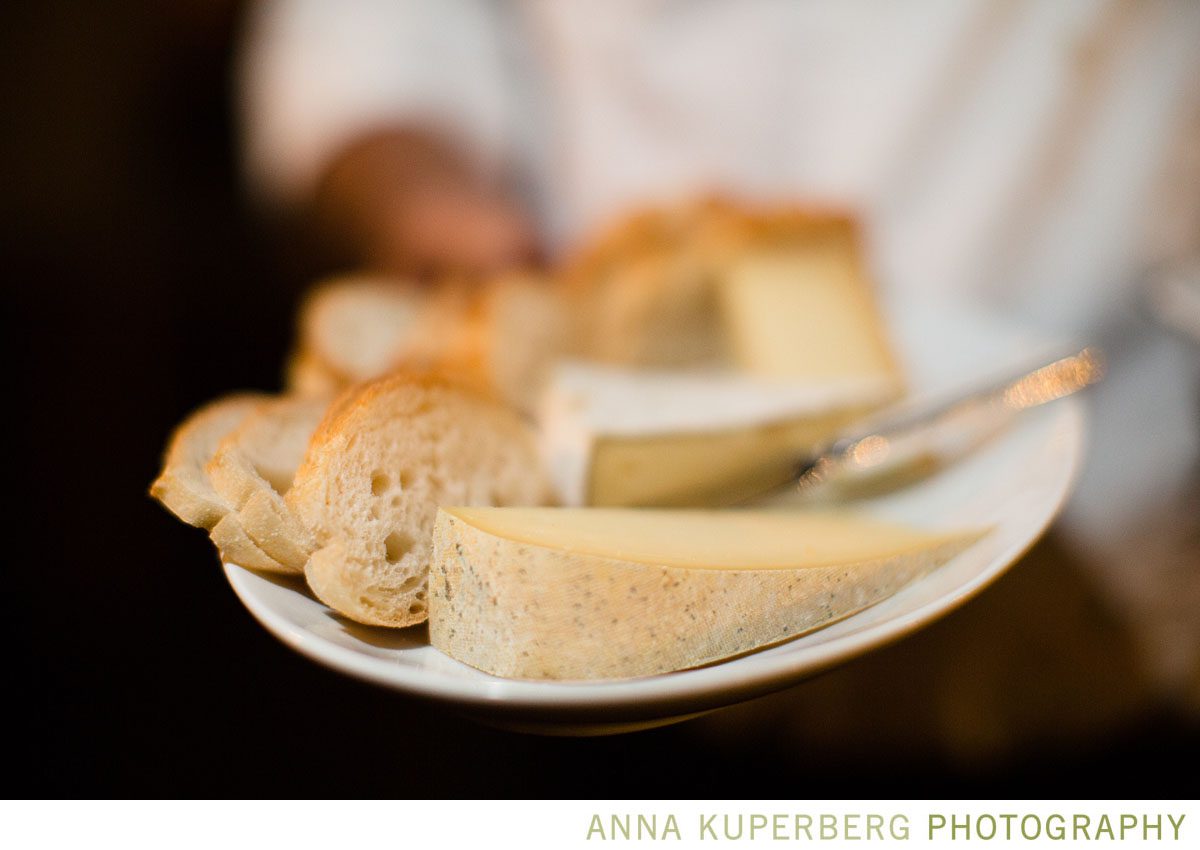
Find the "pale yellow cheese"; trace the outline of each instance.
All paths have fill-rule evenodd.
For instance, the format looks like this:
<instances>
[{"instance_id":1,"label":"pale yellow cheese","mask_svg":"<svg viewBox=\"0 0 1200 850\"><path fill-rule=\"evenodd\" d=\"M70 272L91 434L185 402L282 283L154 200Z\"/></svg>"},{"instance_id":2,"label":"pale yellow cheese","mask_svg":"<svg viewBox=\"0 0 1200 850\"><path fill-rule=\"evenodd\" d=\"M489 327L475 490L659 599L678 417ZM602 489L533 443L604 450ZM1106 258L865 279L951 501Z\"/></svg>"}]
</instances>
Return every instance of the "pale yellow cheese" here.
<instances>
[{"instance_id":1,"label":"pale yellow cheese","mask_svg":"<svg viewBox=\"0 0 1200 850\"><path fill-rule=\"evenodd\" d=\"M730 264L719 285L720 298L737 363L748 371L769 377L813 379L887 378L899 388L902 375L890 351L881 315L856 255L840 240L827 243L749 251Z\"/></svg>"},{"instance_id":2,"label":"pale yellow cheese","mask_svg":"<svg viewBox=\"0 0 1200 850\"><path fill-rule=\"evenodd\" d=\"M566 509L546 507L515 508L455 507L444 511L488 534L536 546L640 563L702 569L805 569L869 560L926 549L958 535L931 533L846 512L777 510Z\"/></svg>"},{"instance_id":3,"label":"pale yellow cheese","mask_svg":"<svg viewBox=\"0 0 1200 850\"><path fill-rule=\"evenodd\" d=\"M539 408L540 448L562 504L600 506L718 506L736 502L786 478L801 457L841 428L890 398L888 381L855 379L821 382L777 381L730 373L678 372L621 369L565 362L558 367Z\"/></svg>"},{"instance_id":4,"label":"pale yellow cheese","mask_svg":"<svg viewBox=\"0 0 1200 850\"><path fill-rule=\"evenodd\" d=\"M585 504L596 506L662 506L691 507L731 505L760 494L792 476L799 460L839 429L871 410L869 406L846 408L804 418L707 431L681 431L643 436L601 435L592 443Z\"/></svg>"},{"instance_id":5,"label":"pale yellow cheese","mask_svg":"<svg viewBox=\"0 0 1200 850\"><path fill-rule=\"evenodd\" d=\"M433 645L458 660L495 675L526 678L585 679L650 675L701 665L783 641L856 613L953 558L981 536L979 531L931 533L846 513L520 508L449 508L438 512L430 577L430 634Z\"/></svg>"}]
</instances>

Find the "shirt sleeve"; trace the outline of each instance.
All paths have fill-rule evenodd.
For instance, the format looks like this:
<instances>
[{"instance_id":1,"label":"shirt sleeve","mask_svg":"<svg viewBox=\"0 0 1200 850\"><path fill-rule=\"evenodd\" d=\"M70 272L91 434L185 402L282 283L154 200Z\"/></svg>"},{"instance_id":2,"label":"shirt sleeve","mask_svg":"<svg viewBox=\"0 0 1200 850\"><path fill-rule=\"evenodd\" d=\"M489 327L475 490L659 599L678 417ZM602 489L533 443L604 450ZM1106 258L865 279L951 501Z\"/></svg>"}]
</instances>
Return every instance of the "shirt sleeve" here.
<instances>
[{"instance_id":1,"label":"shirt sleeve","mask_svg":"<svg viewBox=\"0 0 1200 850\"><path fill-rule=\"evenodd\" d=\"M262 0L250 10L240 59L238 92L245 166L251 191L269 202L286 205L307 199L329 159L358 135L394 125L418 126L449 134L485 163L502 157L505 144L505 80L493 5L481 0Z\"/></svg>"}]
</instances>

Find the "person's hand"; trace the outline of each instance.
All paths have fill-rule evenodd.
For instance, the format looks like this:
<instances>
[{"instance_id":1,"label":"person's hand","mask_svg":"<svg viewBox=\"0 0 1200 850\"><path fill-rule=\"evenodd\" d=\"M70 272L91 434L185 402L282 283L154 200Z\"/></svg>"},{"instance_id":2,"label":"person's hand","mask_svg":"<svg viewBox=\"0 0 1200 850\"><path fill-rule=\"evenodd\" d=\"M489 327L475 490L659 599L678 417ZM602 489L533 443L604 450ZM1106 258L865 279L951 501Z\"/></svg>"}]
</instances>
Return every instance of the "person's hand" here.
<instances>
[{"instance_id":1,"label":"person's hand","mask_svg":"<svg viewBox=\"0 0 1200 850\"><path fill-rule=\"evenodd\" d=\"M526 213L502 191L473 172L457 152L434 137L402 130L374 135L347 148L333 163L322 181L317 207L321 223L366 266L402 273L489 272L531 261L536 256L536 236Z\"/></svg>"},{"instance_id":2,"label":"person's hand","mask_svg":"<svg viewBox=\"0 0 1200 850\"><path fill-rule=\"evenodd\" d=\"M447 271L490 272L527 262L533 258L535 242L532 228L522 211L498 193L488 192L464 182L438 181L411 186L389 198L378 220L370 227L374 242L367 247L368 261L379 267L401 271Z\"/></svg>"}]
</instances>

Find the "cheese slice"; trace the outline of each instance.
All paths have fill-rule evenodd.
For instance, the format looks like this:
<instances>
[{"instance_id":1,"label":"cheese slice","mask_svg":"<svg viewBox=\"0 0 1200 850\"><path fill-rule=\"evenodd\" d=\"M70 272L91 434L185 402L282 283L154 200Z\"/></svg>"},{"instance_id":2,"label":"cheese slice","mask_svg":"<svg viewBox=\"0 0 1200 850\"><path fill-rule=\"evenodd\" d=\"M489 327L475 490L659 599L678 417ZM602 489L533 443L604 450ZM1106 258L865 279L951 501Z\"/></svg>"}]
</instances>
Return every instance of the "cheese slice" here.
<instances>
[{"instance_id":1,"label":"cheese slice","mask_svg":"<svg viewBox=\"0 0 1200 850\"><path fill-rule=\"evenodd\" d=\"M845 240L827 240L802 245L746 251L730 264L719 283L719 296L737 364L751 372L769 377L817 380L828 379L873 378L891 381L897 390L902 386L901 372L888 344L881 315L853 244Z\"/></svg>"},{"instance_id":2,"label":"cheese slice","mask_svg":"<svg viewBox=\"0 0 1200 850\"><path fill-rule=\"evenodd\" d=\"M622 369L579 363L560 364L541 403L539 418L542 454L563 504L602 506L691 506L730 504L782 479L803 454L845 425L891 398L894 384L884 378L851 378L825 382L774 380L733 373L672 372Z\"/></svg>"},{"instance_id":3,"label":"cheese slice","mask_svg":"<svg viewBox=\"0 0 1200 850\"><path fill-rule=\"evenodd\" d=\"M536 679L590 679L641 676L694 667L784 641L848 616L890 596L909 582L947 562L982 536L980 531L931 533L844 513L541 508L445 508L437 514L430 579L430 635L433 645L455 659L494 675Z\"/></svg>"}]
</instances>

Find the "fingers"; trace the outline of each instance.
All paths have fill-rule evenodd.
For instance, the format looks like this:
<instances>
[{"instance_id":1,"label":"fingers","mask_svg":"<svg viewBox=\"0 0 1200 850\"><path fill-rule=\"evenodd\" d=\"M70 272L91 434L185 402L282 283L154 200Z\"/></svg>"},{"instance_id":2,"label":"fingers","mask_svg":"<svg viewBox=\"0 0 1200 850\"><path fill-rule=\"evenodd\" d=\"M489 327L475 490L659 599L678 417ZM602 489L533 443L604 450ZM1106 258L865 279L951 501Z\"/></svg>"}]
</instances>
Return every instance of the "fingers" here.
<instances>
[{"instance_id":1,"label":"fingers","mask_svg":"<svg viewBox=\"0 0 1200 850\"><path fill-rule=\"evenodd\" d=\"M367 262L377 267L405 273L444 272L487 273L536 261L537 243L534 227L522 209L503 196L483 191L466 183L439 180L399 194L385 211Z\"/></svg>"},{"instance_id":2,"label":"fingers","mask_svg":"<svg viewBox=\"0 0 1200 850\"><path fill-rule=\"evenodd\" d=\"M460 151L438 136L409 129L395 129L366 136L347 146L326 170L314 199L314 212L326 236L352 260L378 269L410 275L438 275L448 273L484 274L538 260L538 240L531 219L516 200L484 181Z\"/></svg>"}]
</instances>

